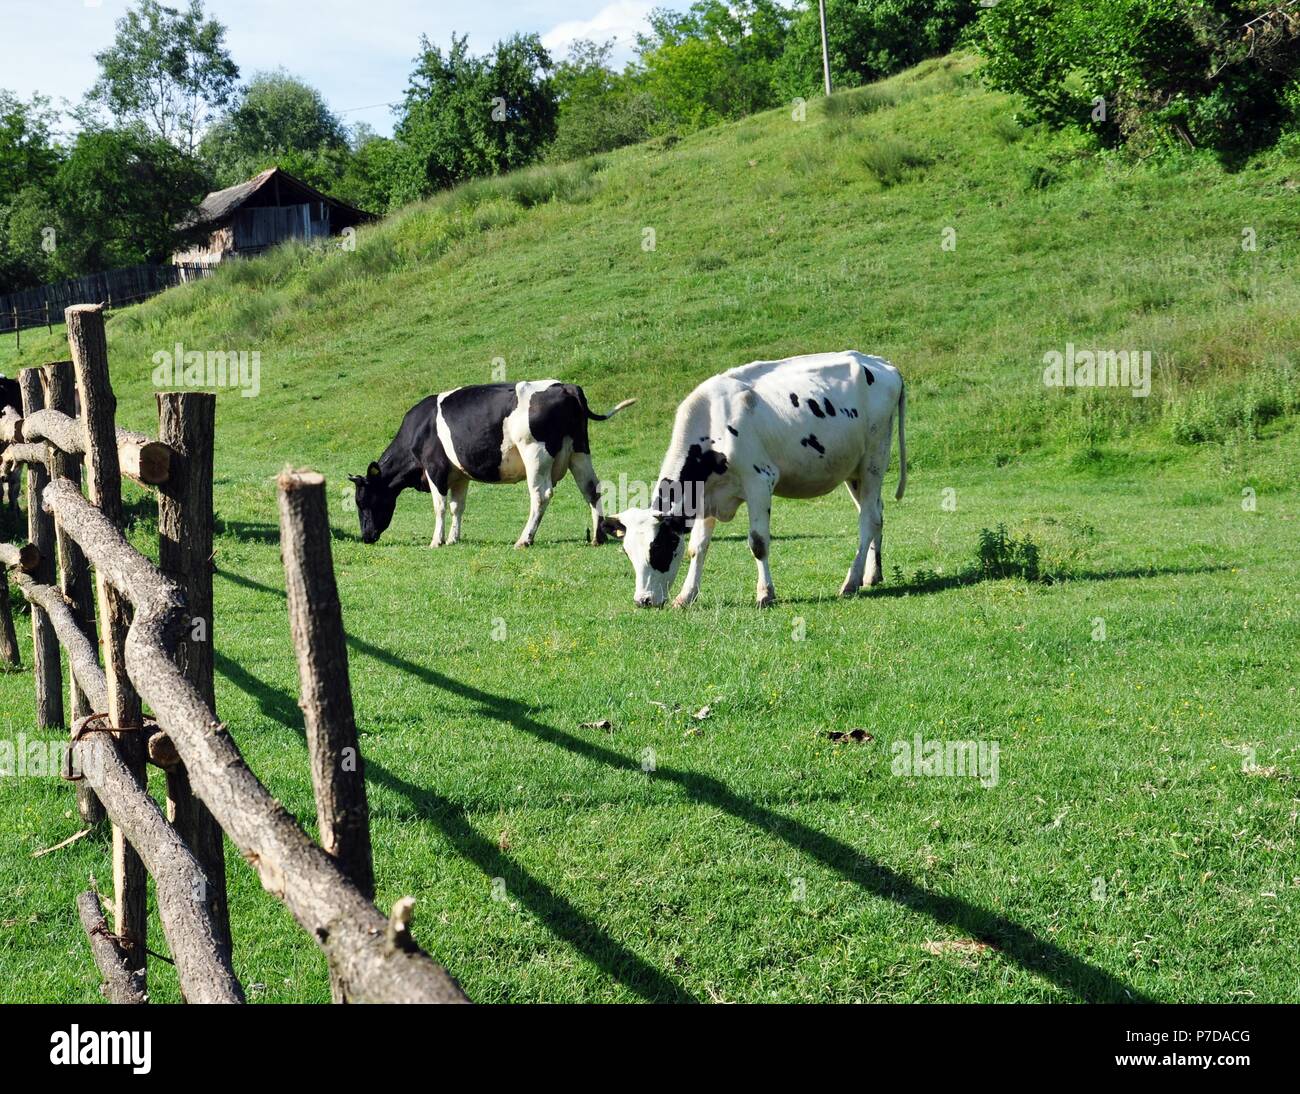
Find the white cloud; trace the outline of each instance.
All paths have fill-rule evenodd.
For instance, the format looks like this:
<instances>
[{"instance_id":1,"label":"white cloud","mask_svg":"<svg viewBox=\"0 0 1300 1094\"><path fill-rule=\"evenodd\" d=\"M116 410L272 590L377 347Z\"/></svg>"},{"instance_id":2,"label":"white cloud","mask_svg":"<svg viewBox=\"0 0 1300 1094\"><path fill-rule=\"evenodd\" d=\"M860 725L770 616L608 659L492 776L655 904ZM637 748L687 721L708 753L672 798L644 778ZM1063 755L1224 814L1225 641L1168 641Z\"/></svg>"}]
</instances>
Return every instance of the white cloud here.
<instances>
[{"instance_id":1,"label":"white cloud","mask_svg":"<svg viewBox=\"0 0 1300 1094\"><path fill-rule=\"evenodd\" d=\"M614 62L620 65L633 57L637 34L648 29L647 17L654 8L663 5L652 0L613 0L589 19L564 21L543 35L543 43L553 56L562 57L574 40L589 39L600 43L614 39Z\"/></svg>"}]
</instances>

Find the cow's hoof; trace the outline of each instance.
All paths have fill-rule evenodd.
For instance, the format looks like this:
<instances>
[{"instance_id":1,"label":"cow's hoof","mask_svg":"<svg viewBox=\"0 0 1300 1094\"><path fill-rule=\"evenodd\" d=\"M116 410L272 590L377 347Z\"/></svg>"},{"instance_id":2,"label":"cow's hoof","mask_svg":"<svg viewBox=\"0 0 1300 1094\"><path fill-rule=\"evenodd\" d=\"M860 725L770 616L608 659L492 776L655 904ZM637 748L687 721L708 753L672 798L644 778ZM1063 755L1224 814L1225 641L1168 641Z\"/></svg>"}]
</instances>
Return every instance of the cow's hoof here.
<instances>
[{"instance_id":1,"label":"cow's hoof","mask_svg":"<svg viewBox=\"0 0 1300 1094\"><path fill-rule=\"evenodd\" d=\"M531 547L533 541L521 539L514 544L515 549L523 549Z\"/></svg>"},{"instance_id":2,"label":"cow's hoof","mask_svg":"<svg viewBox=\"0 0 1300 1094\"><path fill-rule=\"evenodd\" d=\"M771 587L759 592L756 603L759 608L765 608L773 606L776 602L774 591Z\"/></svg>"},{"instance_id":3,"label":"cow's hoof","mask_svg":"<svg viewBox=\"0 0 1300 1094\"><path fill-rule=\"evenodd\" d=\"M840 597L851 598L857 594L858 588L855 584L846 581L842 586L839 592Z\"/></svg>"},{"instance_id":4,"label":"cow's hoof","mask_svg":"<svg viewBox=\"0 0 1300 1094\"><path fill-rule=\"evenodd\" d=\"M693 602L694 598L693 596L687 597L679 596L673 600L672 605L675 608L686 608Z\"/></svg>"},{"instance_id":5,"label":"cow's hoof","mask_svg":"<svg viewBox=\"0 0 1300 1094\"><path fill-rule=\"evenodd\" d=\"M868 588L883 584L883 577L881 572L877 571L864 577L861 587Z\"/></svg>"}]
</instances>

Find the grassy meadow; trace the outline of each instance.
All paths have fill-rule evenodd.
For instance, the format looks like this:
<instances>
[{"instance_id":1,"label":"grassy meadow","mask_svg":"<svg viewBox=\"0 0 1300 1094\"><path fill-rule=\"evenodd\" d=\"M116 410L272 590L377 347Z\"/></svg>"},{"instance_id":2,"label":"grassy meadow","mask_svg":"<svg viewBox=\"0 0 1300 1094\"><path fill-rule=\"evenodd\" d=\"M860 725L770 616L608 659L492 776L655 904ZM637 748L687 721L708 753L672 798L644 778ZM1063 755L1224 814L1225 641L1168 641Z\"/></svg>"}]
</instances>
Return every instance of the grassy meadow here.
<instances>
[{"instance_id":1,"label":"grassy meadow","mask_svg":"<svg viewBox=\"0 0 1300 1094\"><path fill-rule=\"evenodd\" d=\"M314 467L329 478L335 555L370 794L380 906L416 896L415 936L480 1001L1300 1001L1297 732L1300 343L1300 162L1271 153L1233 174L1199 157L1136 163L1018 123L1013 100L982 89L968 59L951 56L856 92L607 156L471 184L360 231L354 251L286 247L110 317L110 356L122 425L154 429L153 354L174 348L258 351L261 393L218 395L215 620L218 708L254 771L310 829L314 813L280 567L274 477L286 465ZM596 469L608 481L654 479L677 402L705 376L746 361L849 346L892 359L908 380L909 492L895 504L896 465L886 477L883 586L846 601L836 595L856 545L856 515L845 493L773 506L775 608L756 611L744 516L719 530L698 602L686 611L634 609L631 569L618 547L586 545L587 511L570 480L561 484L532 550L511 548L527 513L524 487L471 487L461 545L432 551L429 497L408 493L379 545L361 544L346 479L380 454L409 405L457 384L553 376L582 384L596 411L635 395L639 405L591 431ZM106 832L32 859L79 829L71 788L55 778L0 778L0 1000L96 1001L97 979L72 903L89 878L111 887ZM236 970L254 1001L326 1002L324 958L227 845ZM1152 351L1153 391L1045 389L1042 355L1067 346ZM924 739L998 742L997 781L894 774L893 743ZM998 526L1038 547L1040 581L984 576L976 566L980 531ZM0 737L34 734L29 628L22 616L24 670L0 675ZM0 372L67 356L59 330L0 342ZM131 488L132 541L157 546L149 499ZM153 998L179 998L172 968L150 962Z\"/></svg>"}]
</instances>

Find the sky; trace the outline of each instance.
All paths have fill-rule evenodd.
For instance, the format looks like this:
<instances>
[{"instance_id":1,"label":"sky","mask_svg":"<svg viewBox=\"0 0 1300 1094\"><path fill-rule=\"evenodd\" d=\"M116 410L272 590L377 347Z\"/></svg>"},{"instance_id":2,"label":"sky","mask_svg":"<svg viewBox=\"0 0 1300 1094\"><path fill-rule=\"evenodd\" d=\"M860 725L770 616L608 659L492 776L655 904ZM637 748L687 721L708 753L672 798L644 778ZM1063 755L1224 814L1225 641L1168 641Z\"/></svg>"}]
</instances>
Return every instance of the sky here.
<instances>
[{"instance_id":1,"label":"sky","mask_svg":"<svg viewBox=\"0 0 1300 1094\"><path fill-rule=\"evenodd\" d=\"M245 79L257 71L282 67L316 87L347 124L364 121L381 134L390 135L393 122L390 104L401 98L422 33L445 49L453 33L468 34L471 52L485 52L494 42L514 32L537 32L557 60L575 38L616 39L615 62L619 67L631 57L636 34L646 28L646 17L654 6L688 7L687 0L512 0L460 3L443 0L205 0L205 10L227 27L226 46ZM26 99L36 92L77 104L98 75L94 54L112 43L116 23L128 6L127 0L0 0L0 86ZM181 7L189 0L165 0L166 6Z\"/></svg>"}]
</instances>

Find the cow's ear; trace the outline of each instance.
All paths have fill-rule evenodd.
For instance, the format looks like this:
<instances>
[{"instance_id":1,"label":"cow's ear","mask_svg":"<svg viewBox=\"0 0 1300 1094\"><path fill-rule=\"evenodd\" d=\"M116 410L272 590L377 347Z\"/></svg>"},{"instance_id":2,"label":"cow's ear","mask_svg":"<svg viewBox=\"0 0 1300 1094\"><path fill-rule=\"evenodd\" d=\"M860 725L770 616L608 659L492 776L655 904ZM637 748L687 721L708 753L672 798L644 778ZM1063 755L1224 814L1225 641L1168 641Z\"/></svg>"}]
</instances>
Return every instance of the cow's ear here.
<instances>
[{"instance_id":1,"label":"cow's ear","mask_svg":"<svg viewBox=\"0 0 1300 1094\"><path fill-rule=\"evenodd\" d=\"M679 535L683 534L686 530L686 517L682 514L672 513L663 517L662 524Z\"/></svg>"},{"instance_id":2,"label":"cow's ear","mask_svg":"<svg viewBox=\"0 0 1300 1094\"><path fill-rule=\"evenodd\" d=\"M616 517L605 517L601 520L599 528L601 533L608 537L619 539L625 538L626 534L626 526Z\"/></svg>"},{"instance_id":3,"label":"cow's ear","mask_svg":"<svg viewBox=\"0 0 1300 1094\"><path fill-rule=\"evenodd\" d=\"M367 478L377 478L381 473L380 465L376 462L371 462L367 470Z\"/></svg>"}]
</instances>

